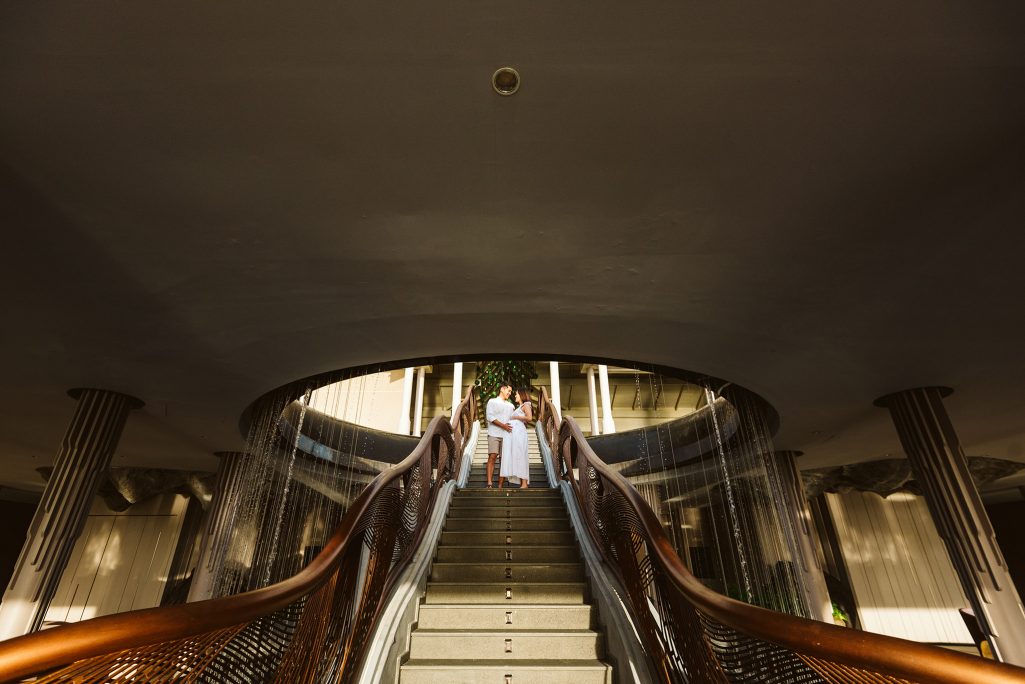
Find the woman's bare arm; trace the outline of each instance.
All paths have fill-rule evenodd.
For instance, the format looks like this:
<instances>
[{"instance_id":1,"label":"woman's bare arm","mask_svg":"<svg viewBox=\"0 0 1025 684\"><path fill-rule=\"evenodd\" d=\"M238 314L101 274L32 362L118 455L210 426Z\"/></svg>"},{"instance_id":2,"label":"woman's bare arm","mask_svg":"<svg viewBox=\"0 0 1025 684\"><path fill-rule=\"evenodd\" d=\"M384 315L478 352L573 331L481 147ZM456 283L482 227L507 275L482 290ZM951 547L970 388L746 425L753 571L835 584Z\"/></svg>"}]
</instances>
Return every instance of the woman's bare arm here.
<instances>
[{"instance_id":1,"label":"woman's bare arm","mask_svg":"<svg viewBox=\"0 0 1025 684\"><path fill-rule=\"evenodd\" d=\"M517 420L527 423L532 420L532 408L530 403L524 403L521 407L525 414L522 416L513 415L511 418Z\"/></svg>"}]
</instances>

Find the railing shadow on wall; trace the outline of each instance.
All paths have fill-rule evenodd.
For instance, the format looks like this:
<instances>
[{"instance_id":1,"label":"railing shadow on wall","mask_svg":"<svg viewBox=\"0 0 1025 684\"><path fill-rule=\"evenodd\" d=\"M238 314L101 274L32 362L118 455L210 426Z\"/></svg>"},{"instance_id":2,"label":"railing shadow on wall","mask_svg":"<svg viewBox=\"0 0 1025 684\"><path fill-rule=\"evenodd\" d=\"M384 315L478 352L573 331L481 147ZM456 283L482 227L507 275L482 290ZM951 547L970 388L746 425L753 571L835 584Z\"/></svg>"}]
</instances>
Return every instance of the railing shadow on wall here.
<instances>
[{"instance_id":1,"label":"railing shadow on wall","mask_svg":"<svg viewBox=\"0 0 1025 684\"><path fill-rule=\"evenodd\" d=\"M37 675L35 682L189 682L349 682L356 676L384 600L418 545L441 485L459 474L463 451L476 417L476 403L471 386L449 421L441 417L434 418L410 456L377 476L350 507L333 536L309 566L287 580L246 593L187 604L129 612L93 619L0 642L0 683Z\"/></svg>"},{"instance_id":2,"label":"railing shadow on wall","mask_svg":"<svg viewBox=\"0 0 1025 684\"><path fill-rule=\"evenodd\" d=\"M588 527L587 531L626 591L625 600L662 683L813 682L908 682L954 684L1025 684L1025 669L910 641L850 629L774 612L720 595L704 586L680 560L654 512L627 480L597 457L572 417L560 419L542 387L538 418L555 462L550 465L557 477L569 481Z\"/></svg>"}]
</instances>

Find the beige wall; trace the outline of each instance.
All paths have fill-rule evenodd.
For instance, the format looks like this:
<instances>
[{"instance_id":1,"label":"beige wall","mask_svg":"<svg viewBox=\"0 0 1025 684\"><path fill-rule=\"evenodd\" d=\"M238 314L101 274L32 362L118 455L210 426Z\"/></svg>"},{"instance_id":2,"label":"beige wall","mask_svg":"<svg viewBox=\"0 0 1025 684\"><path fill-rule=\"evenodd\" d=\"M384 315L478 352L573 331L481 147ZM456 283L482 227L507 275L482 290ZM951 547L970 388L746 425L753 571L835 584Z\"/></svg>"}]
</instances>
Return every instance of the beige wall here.
<instances>
[{"instance_id":1,"label":"beige wall","mask_svg":"<svg viewBox=\"0 0 1025 684\"><path fill-rule=\"evenodd\" d=\"M110 510L97 498L76 545L45 618L47 622L74 622L103 615L158 606L162 596L188 503L187 496L166 494L141 503L120 514Z\"/></svg>"},{"instance_id":2,"label":"beige wall","mask_svg":"<svg viewBox=\"0 0 1025 684\"><path fill-rule=\"evenodd\" d=\"M311 395L310 404L312 408L345 421L384 431L396 432L401 412L404 371L400 369L392 371L372 374L332 384L316 390Z\"/></svg>"},{"instance_id":3,"label":"beige wall","mask_svg":"<svg viewBox=\"0 0 1025 684\"><path fill-rule=\"evenodd\" d=\"M905 493L894 494L886 499L871 493L825 494L849 574L863 628L869 631L922 642L971 644L972 640L957 611L968 606L942 541L937 533L923 498Z\"/></svg>"}]
</instances>

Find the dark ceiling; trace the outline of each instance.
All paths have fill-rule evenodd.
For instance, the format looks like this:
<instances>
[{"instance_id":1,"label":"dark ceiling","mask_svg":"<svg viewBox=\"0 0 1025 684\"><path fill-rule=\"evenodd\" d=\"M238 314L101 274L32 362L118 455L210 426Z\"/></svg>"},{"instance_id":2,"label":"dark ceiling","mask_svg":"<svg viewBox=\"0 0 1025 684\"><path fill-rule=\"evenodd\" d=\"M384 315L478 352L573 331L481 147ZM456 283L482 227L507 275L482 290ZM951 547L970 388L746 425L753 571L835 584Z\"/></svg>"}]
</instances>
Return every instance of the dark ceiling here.
<instances>
[{"instance_id":1,"label":"dark ceiling","mask_svg":"<svg viewBox=\"0 0 1025 684\"><path fill-rule=\"evenodd\" d=\"M911 386L940 383L956 389L947 404L970 454L1025 460L1025 236L1025 2L609 2L287 3L10 1L0 4L0 220L3 226L3 333L0 342L0 486L40 487L34 468L50 463L74 406L65 389L95 385L136 395L148 404L129 421L117 463L212 469L211 452L238 447L237 417L255 396L295 378L345 366L422 356L507 351L611 357L680 367L733 380L762 394L780 411L779 447L802 450L810 467L899 454L894 430L872 399ZM490 91L490 74L507 63L523 74L520 92L504 99Z\"/></svg>"}]
</instances>

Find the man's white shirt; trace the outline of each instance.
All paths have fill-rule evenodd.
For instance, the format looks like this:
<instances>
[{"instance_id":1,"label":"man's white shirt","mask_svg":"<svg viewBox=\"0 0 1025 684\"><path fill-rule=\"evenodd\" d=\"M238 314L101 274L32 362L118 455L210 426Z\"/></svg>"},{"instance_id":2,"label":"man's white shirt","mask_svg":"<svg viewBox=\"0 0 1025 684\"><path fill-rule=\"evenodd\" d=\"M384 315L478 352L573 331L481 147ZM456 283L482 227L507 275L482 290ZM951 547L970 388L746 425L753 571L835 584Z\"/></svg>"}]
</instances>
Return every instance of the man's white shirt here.
<instances>
[{"instance_id":1,"label":"man's white shirt","mask_svg":"<svg viewBox=\"0 0 1025 684\"><path fill-rule=\"evenodd\" d=\"M497 420L503 423L509 423L511 416L515 409L511 403L498 397L494 397L488 401L486 408L486 418L488 425L488 436L495 437L505 437L508 433L500 427L492 423L493 420Z\"/></svg>"}]
</instances>

